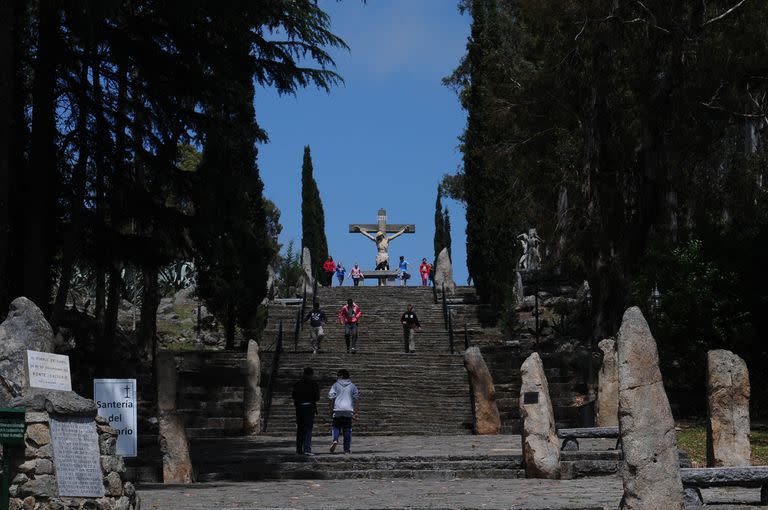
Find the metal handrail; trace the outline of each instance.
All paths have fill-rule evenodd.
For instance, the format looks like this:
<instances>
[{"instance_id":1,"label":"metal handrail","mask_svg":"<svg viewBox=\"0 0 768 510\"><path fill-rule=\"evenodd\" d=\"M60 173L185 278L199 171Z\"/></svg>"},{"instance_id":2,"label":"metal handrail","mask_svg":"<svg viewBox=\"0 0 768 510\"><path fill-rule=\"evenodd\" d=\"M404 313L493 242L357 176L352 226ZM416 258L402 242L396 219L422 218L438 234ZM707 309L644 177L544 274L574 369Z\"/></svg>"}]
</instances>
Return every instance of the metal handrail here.
<instances>
[{"instance_id":1,"label":"metal handrail","mask_svg":"<svg viewBox=\"0 0 768 510\"><path fill-rule=\"evenodd\" d=\"M448 329L448 311L447 300L445 292L445 287L443 283L442 288L442 307L444 319L444 322L446 330Z\"/></svg>"},{"instance_id":2,"label":"metal handrail","mask_svg":"<svg viewBox=\"0 0 768 510\"><path fill-rule=\"evenodd\" d=\"M280 319L279 324L275 350L274 352L267 385L267 394L265 400L265 404L263 425L263 429L266 433L270 413L275 383L279 366L280 353L281 353L283 345L283 321Z\"/></svg>"},{"instance_id":3,"label":"metal handrail","mask_svg":"<svg viewBox=\"0 0 768 510\"><path fill-rule=\"evenodd\" d=\"M454 338L453 323L452 318L450 312L448 315L448 327L449 347L450 353L453 354L454 352Z\"/></svg>"},{"instance_id":4,"label":"metal handrail","mask_svg":"<svg viewBox=\"0 0 768 510\"><path fill-rule=\"evenodd\" d=\"M295 320L294 335L294 352L298 352L298 344L304 316L304 311L303 307L297 310L297 315Z\"/></svg>"}]
</instances>

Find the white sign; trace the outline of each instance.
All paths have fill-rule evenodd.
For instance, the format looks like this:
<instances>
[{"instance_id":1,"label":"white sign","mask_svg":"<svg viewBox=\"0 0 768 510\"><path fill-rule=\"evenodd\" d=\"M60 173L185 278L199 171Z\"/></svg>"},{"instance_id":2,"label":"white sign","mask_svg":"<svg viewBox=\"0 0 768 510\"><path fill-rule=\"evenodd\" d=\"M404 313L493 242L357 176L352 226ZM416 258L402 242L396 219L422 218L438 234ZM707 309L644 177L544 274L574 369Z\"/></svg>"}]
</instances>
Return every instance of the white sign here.
<instances>
[{"instance_id":1,"label":"white sign","mask_svg":"<svg viewBox=\"0 0 768 510\"><path fill-rule=\"evenodd\" d=\"M98 414L104 418L118 431L117 446L117 454L127 457L137 457L137 412L136 379L94 379L94 399L97 405Z\"/></svg>"},{"instance_id":2,"label":"white sign","mask_svg":"<svg viewBox=\"0 0 768 510\"><path fill-rule=\"evenodd\" d=\"M37 388L70 391L72 390L70 372L69 357L65 355L59 355L50 353L27 350L28 378L30 388Z\"/></svg>"}]
</instances>

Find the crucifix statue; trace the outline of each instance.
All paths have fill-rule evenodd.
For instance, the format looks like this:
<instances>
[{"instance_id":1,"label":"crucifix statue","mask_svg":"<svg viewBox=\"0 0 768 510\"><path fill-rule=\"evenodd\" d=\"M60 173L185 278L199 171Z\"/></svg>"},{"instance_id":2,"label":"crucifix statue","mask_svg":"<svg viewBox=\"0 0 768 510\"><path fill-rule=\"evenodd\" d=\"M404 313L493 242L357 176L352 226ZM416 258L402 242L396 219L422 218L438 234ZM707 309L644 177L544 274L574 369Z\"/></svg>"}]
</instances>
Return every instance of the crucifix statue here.
<instances>
[{"instance_id":1,"label":"crucifix statue","mask_svg":"<svg viewBox=\"0 0 768 510\"><path fill-rule=\"evenodd\" d=\"M377 248L376 263L376 270L389 269L388 261L389 259L388 248L389 242L400 236L404 233L415 233L415 225L411 224L403 225L396 224L388 226L386 212L383 208L378 210L378 220L377 224L349 224L349 233L360 233L376 243ZM393 233L394 235L388 237L387 233Z\"/></svg>"}]
</instances>

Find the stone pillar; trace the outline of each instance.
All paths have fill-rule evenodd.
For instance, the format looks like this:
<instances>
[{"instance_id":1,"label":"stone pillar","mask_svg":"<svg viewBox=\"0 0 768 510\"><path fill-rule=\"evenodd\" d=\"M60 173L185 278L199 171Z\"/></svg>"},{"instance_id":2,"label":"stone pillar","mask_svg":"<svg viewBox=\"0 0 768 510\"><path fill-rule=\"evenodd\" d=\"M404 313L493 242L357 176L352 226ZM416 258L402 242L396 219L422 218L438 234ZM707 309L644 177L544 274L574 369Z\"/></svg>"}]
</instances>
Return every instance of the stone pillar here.
<instances>
[{"instance_id":1,"label":"stone pillar","mask_svg":"<svg viewBox=\"0 0 768 510\"><path fill-rule=\"evenodd\" d=\"M624 461L621 468L624 492L620 508L636 510L683 510L683 492L676 441L675 426L667 396L665 392L659 367L656 343L639 308L631 307L625 313L617 338L619 381L619 424L624 453Z\"/></svg>"},{"instance_id":2,"label":"stone pillar","mask_svg":"<svg viewBox=\"0 0 768 510\"><path fill-rule=\"evenodd\" d=\"M163 482L169 484L187 484L193 482L193 471L185 427L176 411L176 385L177 381L176 364L173 353L168 351L160 351L157 355L156 363L157 371L156 377L158 408L159 432L159 440L163 458Z\"/></svg>"},{"instance_id":3,"label":"stone pillar","mask_svg":"<svg viewBox=\"0 0 768 510\"><path fill-rule=\"evenodd\" d=\"M619 425L618 414L618 370L616 346L614 339L603 339L598 345L603 354L602 364L598 376L598 387L596 407L596 421L595 425L598 427L614 427Z\"/></svg>"},{"instance_id":4,"label":"stone pillar","mask_svg":"<svg viewBox=\"0 0 768 510\"><path fill-rule=\"evenodd\" d=\"M447 248L443 248L437 258L434 276L434 283L437 289L441 289L444 287L446 292L454 293L456 285L453 279L452 272L452 267Z\"/></svg>"},{"instance_id":5,"label":"stone pillar","mask_svg":"<svg viewBox=\"0 0 768 510\"><path fill-rule=\"evenodd\" d=\"M298 287L296 291L298 296L302 297L306 287L307 298L310 299L313 295L313 291L314 279L312 275L312 264L310 251L308 247L303 247L301 263L302 265L302 275L298 283Z\"/></svg>"},{"instance_id":6,"label":"stone pillar","mask_svg":"<svg viewBox=\"0 0 768 510\"><path fill-rule=\"evenodd\" d=\"M728 350L710 350L707 356L707 387L708 409L707 448L707 466L712 467L734 467L751 465L751 448L749 436L750 428L749 404L750 392L749 374L745 362L738 356Z\"/></svg>"},{"instance_id":7,"label":"stone pillar","mask_svg":"<svg viewBox=\"0 0 768 510\"><path fill-rule=\"evenodd\" d=\"M521 386L519 404L520 414L523 421L522 441L523 461L527 478L544 478L555 479L560 477L560 456L559 441L556 435L554 415L548 388L548 384L541 359L538 353L533 352L523 363L521 367Z\"/></svg>"},{"instance_id":8,"label":"stone pillar","mask_svg":"<svg viewBox=\"0 0 768 510\"><path fill-rule=\"evenodd\" d=\"M245 433L248 435L258 435L261 431L261 417L262 395L260 384L261 371L261 367L259 355L259 347L256 341L250 340L248 344L246 363L247 372L246 377L244 393L244 421Z\"/></svg>"},{"instance_id":9,"label":"stone pillar","mask_svg":"<svg viewBox=\"0 0 768 510\"><path fill-rule=\"evenodd\" d=\"M484 435L500 434L501 425L499 412L495 399L495 389L492 378L479 348L474 346L466 350L464 354L464 364L469 376L470 385L474 398L474 410L476 434Z\"/></svg>"}]
</instances>

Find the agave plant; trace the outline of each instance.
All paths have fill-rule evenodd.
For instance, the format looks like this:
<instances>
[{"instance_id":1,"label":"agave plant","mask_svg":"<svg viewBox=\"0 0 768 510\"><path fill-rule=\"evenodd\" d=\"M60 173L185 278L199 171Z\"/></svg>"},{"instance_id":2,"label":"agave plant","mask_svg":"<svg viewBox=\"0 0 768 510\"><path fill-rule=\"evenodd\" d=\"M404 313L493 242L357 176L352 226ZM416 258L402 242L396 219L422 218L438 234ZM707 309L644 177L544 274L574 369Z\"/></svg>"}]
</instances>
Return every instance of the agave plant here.
<instances>
[{"instance_id":1,"label":"agave plant","mask_svg":"<svg viewBox=\"0 0 768 510\"><path fill-rule=\"evenodd\" d=\"M188 288L195 285L196 281L196 271L192 262L182 261L178 261L160 269L158 278L161 294L165 296L169 296L182 289Z\"/></svg>"}]
</instances>

